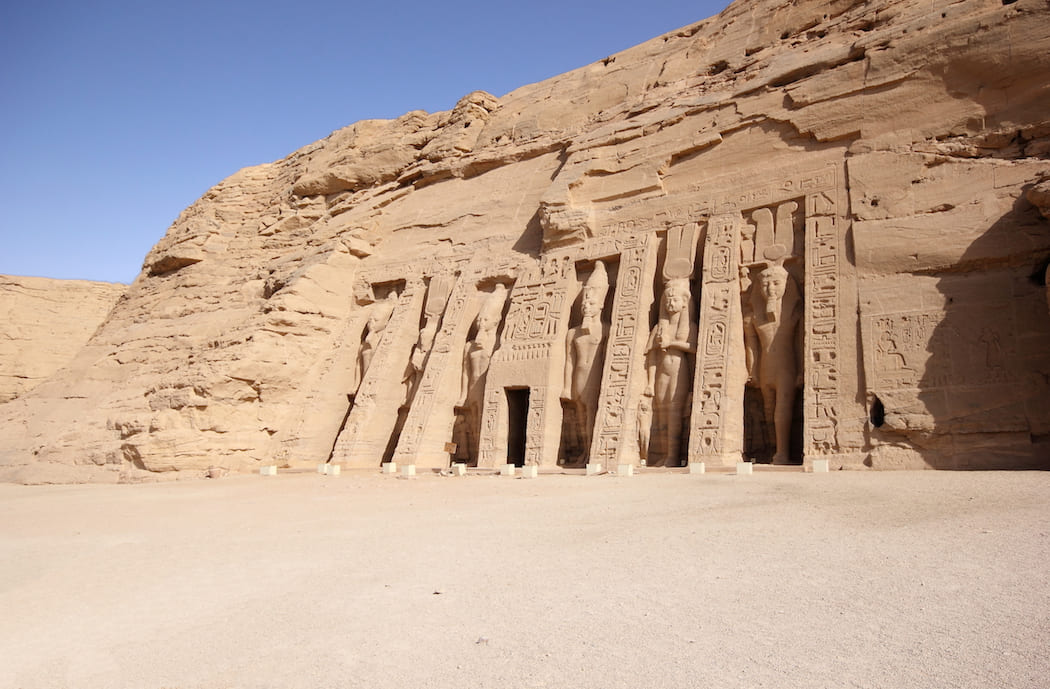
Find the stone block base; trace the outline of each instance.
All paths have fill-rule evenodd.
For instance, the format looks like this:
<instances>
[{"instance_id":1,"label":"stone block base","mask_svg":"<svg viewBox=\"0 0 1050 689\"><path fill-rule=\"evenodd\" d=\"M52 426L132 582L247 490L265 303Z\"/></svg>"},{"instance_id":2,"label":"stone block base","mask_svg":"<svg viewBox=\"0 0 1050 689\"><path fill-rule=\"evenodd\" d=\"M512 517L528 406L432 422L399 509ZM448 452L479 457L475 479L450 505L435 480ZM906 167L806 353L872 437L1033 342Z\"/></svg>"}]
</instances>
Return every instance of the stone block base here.
<instances>
[{"instance_id":1,"label":"stone block base","mask_svg":"<svg viewBox=\"0 0 1050 689\"><path fill-rule=\"evenodd\" d=\"M453 463L451 470L453 476L465 476L467 473L467 465L464 463Z\"/></svg>"},{"instance_id":2,"label":"stone block base","mask_svg":"<svg viewBox=\"0 0 1050 689\"><path fill-rule=\"evenodd\" d=\"M704 474L706 471L706 466L704 462L692 462L688 465L689 473L692 474Z\"/></svg>"},{"instance_id":3,"label":"stone block base","mask_svg":"<svg viewBox=\"0 0 1050 689\"><path fill-rule=\"evenodd\" d=\"M513 464L503 464L500 469L500 475L505 476L513 477L515 475L517 467Z\"/></svg>"},{"instance_id":4,"label":"stone block base","mask_svg":"<svg viewBox=\"0 0 1050 689\"><path fill-rule=\"evenodd\" d=\"M603 473L604 469L603 465L596 463L588 463L586 466L585 472L587 476L599 475L599 474Z\"/></svg>"},{"instance_id":5,"label":"stone block base","mask_svg":"<svg viewBox=\"0 0 1050 689\"><path fill-rule=\"evenodd\" d=\"M538 466L534 465L527 465L521 468L522 472L522 476L525 478L538 478Z\"/></svg>"},{"instance_id":6,"label":"stone block base","mask_svg":"<svg viewBox=\"0 0 1050 689\"><path fill-rule=\"evenodd\" d=\"M738 462L736 465L736 475L752 475L753 471L753 464L749 462Z\"/></svg>"},{"instance_id":7,"label":"stone block base","mask_svg":"<svg viewBox=\"0 0 1050 689\"><path fill-rule=\"evenodd\" d=\"M392 475L397 473L397 464L394 462L390 462L382 464L382 474L390 474Z\"/></svg>"},{"instance_id":8,"label":"stone block base","mask_svg":"<svg viewBox=\"0 0 1050 689\"><path fill-rule=\"evenodd\" d=\"M621 476L628 477L634 475L634 466L631 464L622 464L617 466L616 476Z\"/></svg>"},{"instance_id":9,"label":"stone block base","mask_svg":"<svg viewBox=\"0 0 1050 689\"><path fill-rule=\"evenodd\" d=\"M260 468L260 475L267 476L273 476L277 475L277 468L274 464L269 466L264 466Z\"/></svg>"},{"instance_id":10,"label":"stone block base","mask_svg":"<svg viewBox=\"0 0 1050 689\"><path fill-rule=\"evenodd\" d=\"M819 460L812 460L812 473L829 473L829 460L825 459L821 459Z\"/></svg>"},{"instance_id":11,"label":"stone block base","mask_svg":"<svg viewBox=\"0 0 1050 689\"><path fill-rule=\"evenodd\" d=\"M412 477L416 476L416 465L412 464L407 465L402 465L400 473L402 477Z\"/></svg>"}]
</instances>

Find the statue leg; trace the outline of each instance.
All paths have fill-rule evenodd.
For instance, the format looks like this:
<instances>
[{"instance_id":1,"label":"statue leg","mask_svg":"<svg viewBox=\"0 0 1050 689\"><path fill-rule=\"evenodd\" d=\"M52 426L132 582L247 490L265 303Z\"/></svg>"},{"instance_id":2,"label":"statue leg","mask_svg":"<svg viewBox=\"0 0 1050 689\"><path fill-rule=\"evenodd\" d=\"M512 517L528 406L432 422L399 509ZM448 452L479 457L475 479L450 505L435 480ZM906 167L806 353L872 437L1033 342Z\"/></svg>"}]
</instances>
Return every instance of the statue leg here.
<instances>
[{"instance_id":1,"label":"statue leg","mask_svg":"<svg viewBox=\"0 0 1050 689\"><path fill-rule=\"evenodd\" d=\"M776 388L773 386L762 386L761 390L763 406L764 426L763 440L766 447L776 447L776 399L777 401Z\"/></svg>"},{"instance_id":2,"label":"statue leg","mask_svg":"<svg viewBox=\"0 0 1050 689\"><path fill-rule=\"evenodd\" d=\"M664 466L672 467L676 467L681 465L679 454L681 442L682 416L682 404L676 404L668 410L666 445L667 451L665 454Z\"/></svg>"},{"instance_id":3,"label":"statue leg","mask_svg":"<svg viewBox=\"0 0 1050 689\"><path fill-rule=\"evenodd\" d=\"M790 437L794 398L794 390L792 385L779 385L775 393L775 416L774 420L776 440L776 452L773 458L773 464L787 464L790 460Z\"/></svg>"}]
</instances>

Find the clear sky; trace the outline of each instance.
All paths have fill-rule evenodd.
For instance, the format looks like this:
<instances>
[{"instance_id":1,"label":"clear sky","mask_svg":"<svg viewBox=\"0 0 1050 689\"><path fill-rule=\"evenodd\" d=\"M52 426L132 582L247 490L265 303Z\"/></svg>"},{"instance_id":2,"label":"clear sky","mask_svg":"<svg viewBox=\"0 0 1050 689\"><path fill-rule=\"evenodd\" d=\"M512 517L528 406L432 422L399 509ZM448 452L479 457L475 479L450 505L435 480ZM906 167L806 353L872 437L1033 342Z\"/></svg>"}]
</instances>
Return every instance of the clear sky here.
<instances>
[{"instance_id":1,"label":"clear sky","mask_svg":"<svg viewBox=\"0 0 1050 689\"><path fill-rule=\"evenodd\" d=\"M410 110L446 111L468 92L480 89L501 96L516 88L576 68L721 11L728 0L626 0L502 3L497 0L368 2L313 0L303 3L235 0L36 0L32 2L4 2L0 8L0 181L8 203L0 218L0 273L129 282L138 274L145 254L182 210L219 181L243 167L276 160L359 119L396 117Z\"/></svg>"}]
</instances>

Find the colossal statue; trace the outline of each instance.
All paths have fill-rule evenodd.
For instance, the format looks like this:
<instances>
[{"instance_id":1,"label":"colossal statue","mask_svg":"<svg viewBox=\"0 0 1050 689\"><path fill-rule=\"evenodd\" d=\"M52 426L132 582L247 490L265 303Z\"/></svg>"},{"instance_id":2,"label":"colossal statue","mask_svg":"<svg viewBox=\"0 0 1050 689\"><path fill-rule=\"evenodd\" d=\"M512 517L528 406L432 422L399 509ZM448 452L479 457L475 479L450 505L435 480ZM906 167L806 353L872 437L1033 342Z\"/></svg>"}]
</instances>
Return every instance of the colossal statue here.
<instances>
[{"instance_id":1,"label":"colossal statue","mask_svg":"<svg viewBox=\"0 0 1050 689\"><path fill-rule=\"evenodd\" d=\"M502 319L507 290L505 285L497 283L491 293L483 295L481 305L474 324L475 334L467 343L464 351L459 402L456 406L462 430L466 437L466 447L459 447L459 457L476 461L482 409L484 398L484 379L496 346L499 325Z\"/></svg>"},{"instance_id":2,"label":"colossal statue","mask_svg":"<svg viewBox=\"0 0 1050 689\"><path fill-rule=\"evenodd\" d=\"M602 319L606 296L609 288L609 281L606 267L602 261L598 261L583 288L581 304L582 320L580 326L569 329L561 398L573 412L577 445L580 449L580 455L570 460L575 463L586 463L590 455L590 446L601 383L602 361L602 346L608 335L609 326Z\"/></svg>"},{"instance_id":3,"label":"colossal statue","mask_svg":"<svg viewBox=\"0 0 1050 689\"><path fill-rule=\"evenodd\" d=\"M801 301L798 287L793 277L780 263L774 262L761 269L751 291L751 309L745 322L745 342L747 349L748 374L750 381L760 389L767 426L774 429L775 451L772 460L774 464L787 464L790 460L790 440L794 400L798 383L797 346L796 342L801 316Z\"/></svg>"},{"instance_id":4,"label":"colossal statue","mask_svg":"<svg viewBox=\"0 0 1050 689\"><path fill-rule=\"evenodd\" d=\"M422 378L426 361L434 344L439 327L441 317L451 289L451 279L446 275L431 278L423 311L424 322L412 352L404 380L405 392L405 405L410 404Z\"/></svg>"},{"instance_id":5,"label":"colossal statue","mask_svg":"<svg viewBox=\"0 0 1050 689\"><path fill-rule=\"evenodd\" d=\"M377 302L371 306L366 327L365 335L359 351L358 358L357 376L355 390L360 386L369 367L376 350L381 342L385 328L389 322L395 306L396 294L392 294L387 298Z\"/></svg>"}]
</instances>

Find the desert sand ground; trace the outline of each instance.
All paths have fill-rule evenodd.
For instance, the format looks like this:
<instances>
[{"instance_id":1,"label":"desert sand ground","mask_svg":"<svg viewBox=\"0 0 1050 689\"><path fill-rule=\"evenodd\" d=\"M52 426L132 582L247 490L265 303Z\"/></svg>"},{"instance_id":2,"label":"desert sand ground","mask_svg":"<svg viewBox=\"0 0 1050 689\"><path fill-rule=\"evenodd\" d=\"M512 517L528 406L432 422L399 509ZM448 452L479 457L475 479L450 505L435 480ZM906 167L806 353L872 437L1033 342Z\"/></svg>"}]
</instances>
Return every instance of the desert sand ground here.
<instances>
[{"instance_id":1,"label":"desert sand ground","mask_svg":"<svg viewBox=\"0 0 1050 689\"><path fill-rule=\"evenodd\" d=\"M133 485L0 486L0 687L150 688L303 687L749 687L1049 687L1050 683L1050 473L840 472L829 474L758 472L754 476L657 474L624 477L542 476L537 479L423 476L408 480L369 474L334 477L306 474Z\"/></svg>"}]
</instances>

